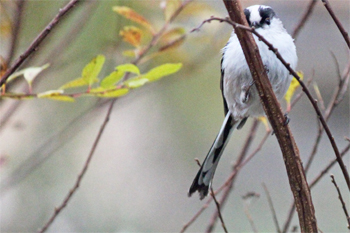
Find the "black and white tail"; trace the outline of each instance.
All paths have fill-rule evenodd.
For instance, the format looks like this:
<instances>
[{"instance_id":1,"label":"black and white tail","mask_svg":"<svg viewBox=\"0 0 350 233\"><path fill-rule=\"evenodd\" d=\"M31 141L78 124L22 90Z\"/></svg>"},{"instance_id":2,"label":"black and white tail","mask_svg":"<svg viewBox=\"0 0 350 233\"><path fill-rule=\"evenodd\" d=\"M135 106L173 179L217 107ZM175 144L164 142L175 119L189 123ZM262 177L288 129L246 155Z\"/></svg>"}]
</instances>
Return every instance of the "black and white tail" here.
<instances>
[{"instance_id":1,"label":"black and white tail","mask_svg":"<svg viewBox=\"0 0 350 233\"><path fill-rule=\"evenodd\" d=\"M228 111L222 126L205 159L192 184L187 195L191 196L194 192L198 191L200 196L201 201L207 195L217 166L224 149L228 142L233 130L239 125L239 121L235 121L232 116L230 111Z\"/></svg>"}]
</instances>

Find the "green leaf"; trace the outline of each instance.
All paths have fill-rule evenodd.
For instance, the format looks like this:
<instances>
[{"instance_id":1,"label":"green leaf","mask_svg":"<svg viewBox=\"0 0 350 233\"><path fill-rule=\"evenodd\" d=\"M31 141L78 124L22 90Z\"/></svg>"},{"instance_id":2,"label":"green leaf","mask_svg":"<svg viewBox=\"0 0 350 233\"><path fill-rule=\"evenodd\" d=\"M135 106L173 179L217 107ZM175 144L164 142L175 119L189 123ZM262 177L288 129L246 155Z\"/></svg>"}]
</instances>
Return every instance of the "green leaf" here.
<instances>
[{"instance_id":1,"label":"green leaf","mask_svg":"<svg viewBox=\"0 0 350 233\"><path fill-rule=\"evenodd\" d=\"M158 80L163 77L171 74L175 73L181 69L182 65L181 63L169 63L158 66L152 69L148 72L145 74L141 76L151 82Z\"/></svg>"},{"instance_id":2,"label":"green leaf","mask_svg":"<svg viewBox=\"0 0 350 233\"><path fill-rule=\"evenodd\" d=\"M124 83L127 87L132 88L138 88L149 82L150 81L146 78L143 78L142 76L140 77L139 77L132 79L129 80Z\"/></svg>"},{"instance_id":3,"label":"green leaf","mask_svg":"<svg viewBox=\"0 0 350 233\"><path fill-rule=\"evenodd\" d=\"M63 94L63 90L51 90L41 93L37 94L37 97L40 98L45 98L57 100L63 101L67 101L72 102L76 100L73 97L61 95Z\"/></svg>"},{"instance_id":4,"label":"green leaf","mask_svg":"<svg viewBox=\"0 0 350 233\"><path fill-rule=\"evenodd\" d=\"M118 89L113 91L108 91L103 93L97 94L95 96L107 98L114 98L122 96L128 93L129 91L129 89L125 88L120 88L122 89Z\"/></svg>"},{"instance_id":5,"label":"green leaf","mask_svg":"<svg viewBox=\"0 0 350 233\"><path fill-rule=\"evenodd\" d=\"M77 79L70 81L65 84L58 89L63 89L72 88L84 86L89 84L82 78L77 78ZM94 80L97 81L99 80Z\"/></svg>"},{"instance_id":6,"label":"green leaf","mask_svg":"<svg viewBox=\"0 0 350 233\"><path fill-rule=\"evenodd\" d=\"M82 72L82 79L90 86L99 79L97 77L101 70L105 61L105 57L103 55L99 55L92 59L90 63L85 66Z\"/></svg>"},{"instance_id":7,"label":"green leaf","mask_svg":"<svg viewBox=\"0 0 350 233\"><path fill-rule=\"evenodd\" d=\"M104 88L112 87L119 81L120 81L124 74L124 72L119 70L112 72L111 74L106 77L101 81L100 86Z\"/></svg>"},{"instance_id":8,"label":"green leaf","mask_svg":"<svg viewBox=\"0 0 350 233\"><path fill-rule=\"evenodd\" d=\"M129 63L127 64L123 64L116 67L115 69L118 71L128 72L133 73L140 75L140 73L139 69L136 65Z\"/></svg>"}]
</instances>

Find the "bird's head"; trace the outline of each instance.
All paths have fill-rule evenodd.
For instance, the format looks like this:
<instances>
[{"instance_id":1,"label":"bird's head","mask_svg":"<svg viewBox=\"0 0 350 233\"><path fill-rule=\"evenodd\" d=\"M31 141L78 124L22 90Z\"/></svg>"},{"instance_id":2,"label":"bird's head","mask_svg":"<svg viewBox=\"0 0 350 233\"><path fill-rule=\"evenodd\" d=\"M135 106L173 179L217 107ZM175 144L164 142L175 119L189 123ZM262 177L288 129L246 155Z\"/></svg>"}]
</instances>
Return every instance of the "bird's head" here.
<instances>
[{"instance_id":1,"label":"bird's head","mask_svg":"<svg viewBox=\"0 0 350 233\"><path fill-rule=\"evenodd\" d=\"M274 23L277 18L275 13L273 9L271 7L262 5L254 5L245 9L244 12L249 26L256 28L256 29L261 28L266 29L271 27Z\"/></svg>"}]
</instances>

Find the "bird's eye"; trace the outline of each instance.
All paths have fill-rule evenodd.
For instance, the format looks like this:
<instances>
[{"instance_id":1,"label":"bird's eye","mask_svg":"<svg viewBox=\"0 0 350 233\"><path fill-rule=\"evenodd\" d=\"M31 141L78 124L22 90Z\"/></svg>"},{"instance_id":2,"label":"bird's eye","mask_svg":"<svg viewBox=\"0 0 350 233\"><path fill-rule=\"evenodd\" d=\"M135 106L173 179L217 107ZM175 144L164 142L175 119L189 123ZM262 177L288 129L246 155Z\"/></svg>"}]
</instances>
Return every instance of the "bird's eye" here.
<instances>
[{"instance_id":1,"label":"bird's eye","mask_svg":"<svg viewBox=\"0 0 350 233\"><path fill-rule=\"evenodd\" d=\"M268 17L265 19L265 23L268 25L270 25L270 18Z\"/></svg>"}]
</instances>

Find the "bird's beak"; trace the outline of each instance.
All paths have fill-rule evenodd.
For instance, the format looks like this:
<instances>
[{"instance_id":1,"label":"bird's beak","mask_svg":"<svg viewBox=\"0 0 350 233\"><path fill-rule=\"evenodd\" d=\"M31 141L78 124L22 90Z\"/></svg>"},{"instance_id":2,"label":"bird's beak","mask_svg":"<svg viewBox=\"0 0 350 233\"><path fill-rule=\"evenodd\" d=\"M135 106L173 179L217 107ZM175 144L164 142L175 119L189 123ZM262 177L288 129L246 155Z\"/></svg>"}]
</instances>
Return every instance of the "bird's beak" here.
<instances>
[{"instance_id":1,"label":"bird's beak","mask_svg":"<svg viewBox=\"0 0 350 233\"><path fill-rule=\"evenodd\" d=\"M251 27L257 28L261 26L260 25L258 22L252 22L251 25Z\"/></svg>"}]
</instances>

